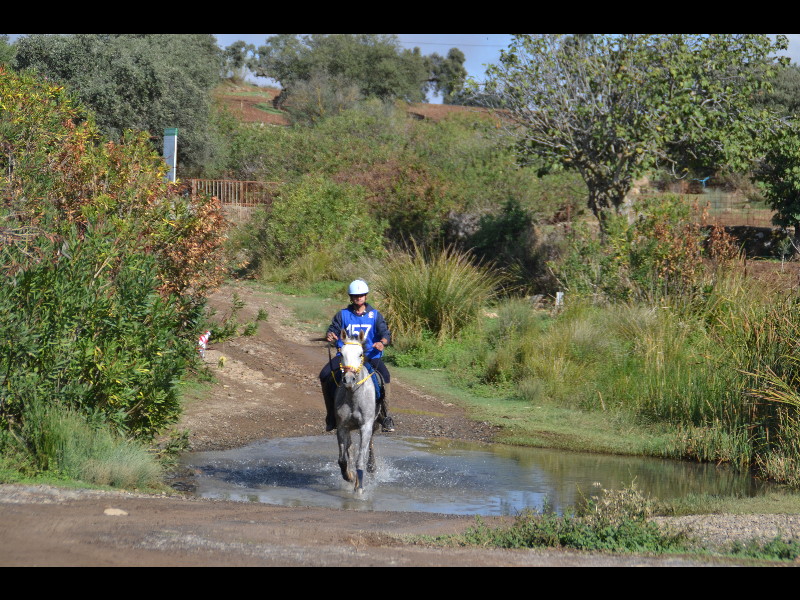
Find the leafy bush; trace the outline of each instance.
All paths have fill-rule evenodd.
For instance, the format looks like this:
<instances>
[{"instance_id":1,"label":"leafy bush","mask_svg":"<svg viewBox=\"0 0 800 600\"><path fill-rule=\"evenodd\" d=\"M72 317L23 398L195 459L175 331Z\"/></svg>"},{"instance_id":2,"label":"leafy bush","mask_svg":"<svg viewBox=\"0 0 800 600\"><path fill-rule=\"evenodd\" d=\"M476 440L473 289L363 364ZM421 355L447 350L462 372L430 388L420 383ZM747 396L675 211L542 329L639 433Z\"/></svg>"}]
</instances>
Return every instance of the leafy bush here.
<instances>
[{"instance_id":1,"label":"leafy bush","mask_svg":"<svg viewBox=\"0 0 800 600\"><path fill-rule=\"evenodd\" d=\"M149 438L179 416L177 382L194 356L194 329L200 316L201 306L184 306L175 296L164 298L156 292L159 283L155 257L129 251L114 236L114 228L91 224L81 239L75 230L64 239L50 239L43 234L25 244L7 245L2 248L2 263L7 273L0 291L0 373L0 424L6 427L22 422L25 407L32 402L45 403L57 399L64 405L90 414L99 413L118 430L132 436Z\"/></svg>"},{"instance_id":2,"label":"leafy bush","mask_svg":"<svg viewBox=\"0 0 800 600\"><path fill-rule=\"evenodd\" d=\"M731 546L730 553L736 556L745 556L759 559L778 560L786 560L793 561L800 557L800 540L792 538L788 539L784 539L780 534L765 542L754 539L747 542L734 542Z\"/></svg>"},{"instance_id":3,"label":"leafy bush","mask_svg":"<svg viewBox=\"0 0 800 600\"><path fill-rule=\"evenodd\" d=\"M558 515L549 510L539 512L527 510L518 515L512 525L505 527L489 528L479 518L477 525L463 534L463 544L512 548L555 547L597 551L624 552L646 552L659 553L683 551L689 548L690 539L684 533L666 531L646 519L647 514L641 496L629 490L621 492L625 495L598 505L599 500L590 499L587 506L578 514ZM615 494L604 490L603 497Z\"/></svg>"},{"instance_id":4,"label":"leafy bush","mask_svg":"<svg viewBox=\"0 0 800 600\"><path fill-rule=\"evenodd\" d=\"M288 91L283 105L294 121L299 123L310 124L353 107L362 98L357 85L340 75L335 76L324 73L314 73L306 80L294 82Z\"/></svg>"},{"instance_id":5,"label":"leafy bush","mask_svg":"<svg viewBox=\"0 0 800 600\"><path fill-rule=\"evenodd\" d=\"M255 249L255 262L286 266L314 252L322 252L337 258L330 265L326 278L335 278L341 263L356 261L362 257L380 255L383 249L382 236L384 225L371 217L366 206L364 190L356 186L336 183L322 176L307 176L296 183L284 186L269 210L256 225L254 233L261 245Z\"/></svg>"},{"instance_id":6,"label":"leafy bush","mask_svg":"<svg viewBox=\"0 0 800 600\"><path fill-rule=\"evenodd\" d=\"M608 216L603 237L599 238L585 227L576 227L567 250L562 257L553 267L565 288L573 294L587 296L602 301L610 301L663 298L668 297L690 299L701 291L704 283L703 250L706 236L699 223L691 218L691 207L678 196L668 196L660 198L650 198L637 207L637 214L631 224L623 215ZM730 258L724 240L714 240L713 249L725 248L727 255L719 258Z\"/></svg>"},{"instance_id":7,"label":"leafy bush","mask_svg":"<svg viewBox=\"0 0 800 600\"><path fill-rule=\"evenodd\" d=\"M164 180L167 165L151 145L147 133L125 132L120 143L107 141L100 136L92 114L78 105L64 88L30 73L16 74L0 67L0 144L5 149L0 156L0 186L4 188L6 204L14 214L16 227L34 226L49 232L66 235L75 226L80 236L90 221L105 220L115 228L114 237L129 245L130 251L144 252L156 256L161 290L164 294L175 293L199 299L221 280L220 255L225 228L221 207L208 198L184 196L179 187Z\"/></svg>"},{"instance_id":8,"label":"leafy bush","mask_svg":"<svg viewBox=\"0 0 800 600\"><path fill-rule=\"evenodd\" d=\"M505 202L500 211L482 216L479 221L477 231L468 238L464 245L470 247L476 258L483 262L491 262L509 273L510 287L516 293L555 293L557 285L547 266L548 259L552 259L555 254L555 248L539 241L531 212L523 209L518 199L512 197Z\"/></svg>"}]
</instances>

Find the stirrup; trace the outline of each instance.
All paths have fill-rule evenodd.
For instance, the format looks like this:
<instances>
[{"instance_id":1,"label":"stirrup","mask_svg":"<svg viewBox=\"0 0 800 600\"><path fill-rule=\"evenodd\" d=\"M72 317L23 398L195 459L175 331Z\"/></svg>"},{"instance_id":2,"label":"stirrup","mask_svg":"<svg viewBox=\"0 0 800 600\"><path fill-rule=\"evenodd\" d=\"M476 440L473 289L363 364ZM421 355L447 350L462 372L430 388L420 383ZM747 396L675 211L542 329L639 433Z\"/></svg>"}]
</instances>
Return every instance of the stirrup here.
<instances>
[{"instance_id":1,"label":"stirrup","mask_svg":"<svg viewBox=\"0 0 800 600\"><path fill-rule=\"evenodd\" d=\"M382 426L382 432L386 433L390 433L395 431L395 426L392 418L387 415L383 420L381 424Z\"/></svg>"}]
</instances>

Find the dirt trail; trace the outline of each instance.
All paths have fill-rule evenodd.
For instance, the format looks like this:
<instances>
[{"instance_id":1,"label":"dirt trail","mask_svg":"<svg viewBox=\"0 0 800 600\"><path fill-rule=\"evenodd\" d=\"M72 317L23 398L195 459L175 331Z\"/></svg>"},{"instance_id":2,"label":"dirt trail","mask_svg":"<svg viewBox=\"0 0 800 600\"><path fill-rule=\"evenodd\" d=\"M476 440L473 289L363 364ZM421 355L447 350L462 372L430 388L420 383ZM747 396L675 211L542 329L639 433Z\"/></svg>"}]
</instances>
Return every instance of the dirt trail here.
<instances>
[{"instance_id":1,"label":"dirt trail","mask_svg":"<svg viewBox=\"0 0 800 600\"><path fill-rule=\"evenodd\" d=\"M620 556L550 550L437 549L405 542L403 536L459 533L475 523L473 518L423 513L397 513L285 507L163 496L62 489L45 486L1 485L0 494L0 566L212 566L680 566L709 564L709 559ZM261 308L270 315L254 335L211 344L205 356L218 381L186 407L180 426L191 430L190 442L194 451L237 447L262 438L323 435L324 413L316 375L328 355L321 340L286 325L292 318L279 299L244 285L226 286L210 299L220 315L229 310L234 291L245 303L240 320L252 320ZM399 435L442 437L488 443L497 431L487 424L469 421L460 407L411 388L395 378L392 384L391 405ZM191 486L191 477L182 483Z\"/></svg>"}]
</instances>

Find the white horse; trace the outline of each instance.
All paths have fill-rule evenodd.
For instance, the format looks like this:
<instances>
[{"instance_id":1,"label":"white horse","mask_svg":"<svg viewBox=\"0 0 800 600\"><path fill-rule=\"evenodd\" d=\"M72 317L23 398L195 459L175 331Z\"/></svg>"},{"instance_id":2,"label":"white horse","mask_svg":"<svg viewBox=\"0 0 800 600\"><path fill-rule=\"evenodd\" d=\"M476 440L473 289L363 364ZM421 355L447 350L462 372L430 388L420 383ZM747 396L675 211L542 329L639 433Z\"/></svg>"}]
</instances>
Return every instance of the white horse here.
<instances>
[{"instance_id":1,"label":"white horse","mask_svg":"<svg viewBox=\"0 0 800 600\"><path fill-rule=\"evenodd\" d=\"M375 471L373 435L378 426L376 422L376 391L372 376L364 366L365 355L363 331L356 337L348 337L343 329L339 338L345 342L341 350L341 366L342 376L335 398L335 407L339 453L339 465L344 479L349 482L354 482L354 488L357 493L363 493L363 478L365 467L370 473ZM351 443L351 433L354 429L360 431L360 441L355 457L356 474L352 470L352 459L349 464Z\"/></svg>"}]
</instances>

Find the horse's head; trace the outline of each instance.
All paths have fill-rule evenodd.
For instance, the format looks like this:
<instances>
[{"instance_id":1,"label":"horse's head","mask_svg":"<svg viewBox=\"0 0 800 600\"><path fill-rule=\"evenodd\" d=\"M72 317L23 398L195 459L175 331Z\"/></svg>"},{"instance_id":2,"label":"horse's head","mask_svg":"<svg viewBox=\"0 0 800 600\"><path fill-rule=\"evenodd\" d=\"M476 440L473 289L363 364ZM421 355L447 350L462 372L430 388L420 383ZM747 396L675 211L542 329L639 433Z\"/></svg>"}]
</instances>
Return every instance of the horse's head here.
<instances>
[{"instance_id":1,"label":"horse's head","mask_svg":"<svg viewBox=\"0 0 800 600\"><path fill-rule=\"evenodd\" d=\"M348 336L345 330L341 330L340 338L344 343L341 349L341 369L343 373L343 383L346 387L350 387L358 380L358 376L363 366L365 353L363 345L365 338L363 331L359 332L357 337Z\"/></svg>"}]
</instances>

